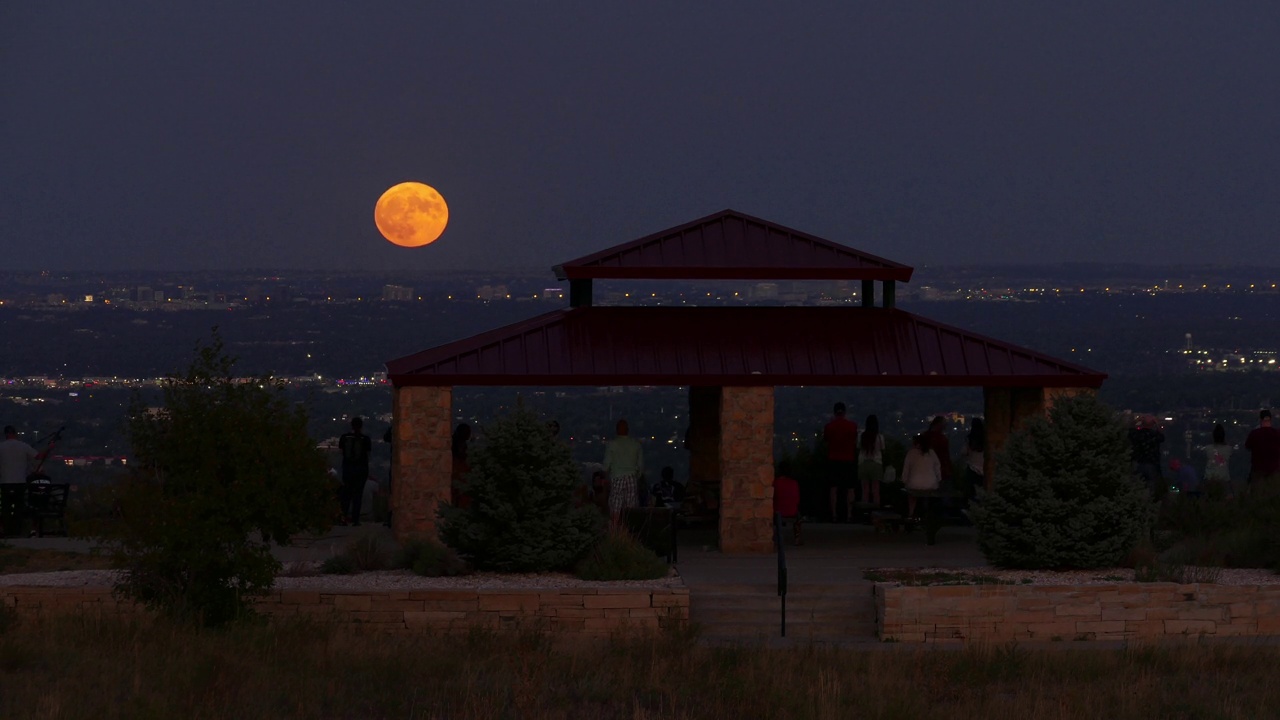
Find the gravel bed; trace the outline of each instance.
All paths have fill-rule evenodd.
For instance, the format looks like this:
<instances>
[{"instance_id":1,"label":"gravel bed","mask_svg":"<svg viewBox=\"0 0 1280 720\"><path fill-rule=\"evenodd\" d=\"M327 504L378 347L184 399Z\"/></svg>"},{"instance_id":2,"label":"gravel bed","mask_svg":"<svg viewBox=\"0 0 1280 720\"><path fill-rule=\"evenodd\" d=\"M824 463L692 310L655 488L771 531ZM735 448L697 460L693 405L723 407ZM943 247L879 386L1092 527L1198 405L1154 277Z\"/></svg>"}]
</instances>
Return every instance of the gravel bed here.
<instances>
[{"instance_id":1,"label":"gravel bed","mask_svg":"<svg viewBox=\"0 0 1280 720\"><path fill-rule=\"evenodd\" d=\"M1021 570L1002 570L985 567L964 568L875 568L868 571L891 575L897 574L955 576L964 575L994 578L1002 583L1029 585L1102 585L1135 582L1135 573L1133 569L1123 568L1069 571ZM1192 573L1201 577L1211 577L1215 571L1219 574L1214 584L1227 585L1280 585L1280 575L1265 569L1240 569L1188 568ZM941 577L937 581L928 584L947 584L946 579ZM895 581L886 581L886 584L903 584Z\"/></svg>"},{"instance_id":2,"label":"gravel bed","mask_svg":"<svg viewBox=\"0 0 1280 720\"><path fill-rule=\"evenodd\" d=\"M584 581L566 573L517 574L478 573L459 577L429 578L416 575L407 570L391 570L347 575L288 574L277 577L275 589L349 591L384 591L450 589L522 590L580 588L684 588L684 584L674 569L669 577L648 581L618 581L614 582ZM22 574L0 574L0 586L81 587L109 587L115 582L118 572L111 570L83 570ZM288 568L291 573L310 573L312 568L295 566Z\"/></svg>"}]
</instances>

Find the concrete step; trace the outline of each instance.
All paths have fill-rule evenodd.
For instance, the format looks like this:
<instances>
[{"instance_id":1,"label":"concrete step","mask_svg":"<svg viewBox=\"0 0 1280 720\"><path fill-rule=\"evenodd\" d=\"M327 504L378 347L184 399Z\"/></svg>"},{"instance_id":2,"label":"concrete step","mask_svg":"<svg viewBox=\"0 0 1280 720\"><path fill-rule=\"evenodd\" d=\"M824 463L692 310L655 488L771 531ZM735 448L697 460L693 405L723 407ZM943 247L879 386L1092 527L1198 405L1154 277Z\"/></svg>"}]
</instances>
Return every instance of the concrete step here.
<instances>
[{"instance_id":1,"label":"concrete step","mask_svg":"<svg viewBox=\"0 0 1280 720\"><path fill-rule=\"evenodd\" d=\"M787 593L786 602L789 608L802 609L816 611L863 610L874 607L874 598L871 594L845 597L817 597L793 593ZM767 607L779 604L783 598L775 594L746 596L690 594L691 605L695 607L714 608Z\"/></svg>"},{"instance_id":2,"label":"concrete step","mask_svg":"<svg viewBox=\"0 0 1280 720\"><path fill-rule=\"evenodd\" d=\"M787 598L787 637L802 640L837 642L874 639L876 631L874 601L871 583L857 584L806 584L789 586ZM703 639L729 642L776 638L780 636L781 602L774 585L744 584L719 584L691 587L690 618L701 626Z\"/></svg>"},{"instance_id":3,"label":"concrete step","mask_svg":"<svg viewBox=\"0 0 1280 720\"><path fill-rule=\"evenodd\" d=\"M833 641L857 639L874 639L876 635L875 623L844 624L835 626L795 623L788 619L786 637ZM710 626L702 625L700 637L707 640L781 637L780 623L776 620L770 625L754 623L721 623Z\"/></svg>"}]
</instances>

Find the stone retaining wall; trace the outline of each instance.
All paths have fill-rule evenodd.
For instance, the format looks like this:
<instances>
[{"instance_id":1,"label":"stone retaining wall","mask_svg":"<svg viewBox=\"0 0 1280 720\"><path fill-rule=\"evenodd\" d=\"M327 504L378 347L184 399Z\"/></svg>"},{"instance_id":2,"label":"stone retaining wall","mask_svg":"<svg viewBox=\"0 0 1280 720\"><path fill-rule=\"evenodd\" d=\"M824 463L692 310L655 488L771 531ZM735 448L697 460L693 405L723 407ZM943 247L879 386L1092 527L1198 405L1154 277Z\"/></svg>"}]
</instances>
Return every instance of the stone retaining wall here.
<instances>
[{"instance_id":1,"label":"stone retaining wall","mask_svg":"<svg viewBox=\"0 0 1280 720\"><path fill-rule=\"evenodd\" d=\"M1110 585L1076 586L991 585L904 587L880 584L875 587L878 634L883 641L920 642L967 640L996 641L1153 640L1180 637L1280 636L1280 585L1238 586L1207 584L1127 583Z\"/></svg>"},{"instance_id":2,"label":"stone retaining wall","mask_svg":"<svg viewBox=\"0 0 1280 720\"><path fill-rule=\"evenodd\" d=\"M535 628L589 635L608 635L618 631L657 629L689 618L689 596L687 588L570 588L519 590L446 590L339 592L319 590L286 590L273 592L254 607L265 615L286 617L303 615L334 622L350 623L370 630L392 632L464 630L473 627L503 628L510 627ZM114 599L109 588L0 587L0 602L25 617L42 618L73 612L125 614L137 612L139 606Z\"/></svg>"}]
</instances>

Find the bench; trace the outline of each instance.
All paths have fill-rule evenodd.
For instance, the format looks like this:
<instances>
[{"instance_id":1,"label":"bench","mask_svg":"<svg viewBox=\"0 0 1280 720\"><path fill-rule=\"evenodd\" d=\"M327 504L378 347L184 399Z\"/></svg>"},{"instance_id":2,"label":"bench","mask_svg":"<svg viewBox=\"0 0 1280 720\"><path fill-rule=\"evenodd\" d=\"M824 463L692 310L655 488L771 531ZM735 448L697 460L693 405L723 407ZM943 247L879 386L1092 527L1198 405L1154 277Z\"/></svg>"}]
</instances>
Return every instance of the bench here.
<instances>
[{"instance_id":1,"label":"bench","mask_svg":"<svg viewBox=\"0 0 1280 720\"><path fill-rule=\"evenodd\" d=\"M25 509L25 517L34 525L37 536L44 537L45 520L55 520L58 524L58 534L67 535L67 526L65 516L70 485L63 483L31 483L27 485Z\"/></svg>"}]
</instances>

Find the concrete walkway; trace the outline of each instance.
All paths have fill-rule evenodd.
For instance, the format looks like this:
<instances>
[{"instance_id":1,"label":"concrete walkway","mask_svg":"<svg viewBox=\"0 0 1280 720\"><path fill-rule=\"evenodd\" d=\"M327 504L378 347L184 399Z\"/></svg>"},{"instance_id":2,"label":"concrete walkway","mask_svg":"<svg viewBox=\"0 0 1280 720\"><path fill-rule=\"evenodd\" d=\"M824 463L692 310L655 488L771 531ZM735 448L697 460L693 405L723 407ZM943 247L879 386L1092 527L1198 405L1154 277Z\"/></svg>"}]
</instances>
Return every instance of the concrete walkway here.
<instances>
[{"instance_id":1,"label":"concrete walkway","mask_svg":"<svg viewBox=\"0 0 1280 720\"><path fill-rule=\"evenodd\" d=\"M804 526L804 546L786 545L785 552L790 584L862 584L864 569L880 567L985 567L986 563L976 546L973 527L946 527L939 531L936 545L926 546L923 532L885 534L874 532L870 525L814 524ZM757 555L724 554L714 549L715 537L714 529L681 530L677 567L686 584L695 590L698 585L751 584L776 584L778 559L775 554Z\"/></svg>"},{"instance_id":2,"label":"concrete walkway","mask_svg":"<svg viewBox=\"0 0 1280 720\"><path fill-rule=\"evenodd\" d=\"M322 536L298 536L291 546L273 546L273 555L283 563L312 561L319 562L339 553L352 538L360 534L375 534L385 539L388 544L395 546L390 529L378 523L365 523L358 527L337 526ZM97 543L87 539L47 536L43 538L0 538L0 542L14 547L88 553L97 548Z\"/></svg>"}]
</instances>

